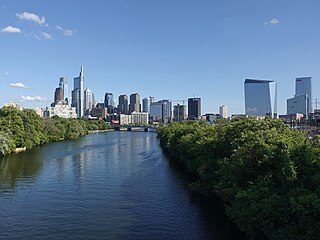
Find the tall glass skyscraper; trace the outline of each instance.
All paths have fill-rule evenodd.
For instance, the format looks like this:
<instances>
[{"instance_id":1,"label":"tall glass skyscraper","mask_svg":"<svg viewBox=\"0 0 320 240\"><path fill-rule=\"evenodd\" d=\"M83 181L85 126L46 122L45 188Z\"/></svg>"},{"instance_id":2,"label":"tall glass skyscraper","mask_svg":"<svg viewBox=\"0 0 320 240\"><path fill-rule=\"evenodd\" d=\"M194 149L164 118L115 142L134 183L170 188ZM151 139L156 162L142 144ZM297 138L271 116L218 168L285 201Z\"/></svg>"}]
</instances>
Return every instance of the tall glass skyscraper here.
<instances>
[{"instance_id":1,"label":"tall glass skyscraper","mask_svg":"<svg viewBox=\"0 0 320 240\"><path fill-rule=\"evenodd\" d=\"M84 113L84 81L83 66L81 66L79 77L74 78L74 89L72 92L72 107L76 107L76 112L78 117L83 117Z\"/></svg>"},{"instance_id":2,"label":"tall glass skyscraper","mask_svg":"<svg viewBox=\"0 0 320 240\"><path fill-rule=\"evenodd\" d=\"M63 91L63 100L66 100L67 103L69 100L69 94L68 89L67 78L65 77L60 77L59 82L59 89L60 87Z\"/></svg>"},{"instance_id":3,"label":"tall glass skyscraper","mask_svg":"<svg viewBox=\"0 0 320 240\"><path fill-rule=\"evenodd\" d=\"M189 98L188 101L188 119L191 120L195 120L200 118L201 116L201 98Z\"/></svg>"},{"instance_id":4,"label":"tall glass skyscraper","mask_svg":"<svg viewBox=\"0 0 320 240\"><path fill-rule=\"evenodd\" d=\"M158 122L167 123L171 121L172 115L172 106L171 101L167 100L162 100L160 101L151 103L150 108L150 117L153 122Z\"/></svg>"},{"instance_id":5,"label":"tall glass skyscraper","mask_svg":"<svg viewBox=\"0 0 320 240\"><path fill-rule=\"evenodd\" d=\"M298 77L300 78L296 78L296 83L295 96L302 95L307 95L307 113L311 113L313 112L312 99L312 78L310 77Z\"/></svg>"},{"instance_id":6,"label":"tall glass skyscraper","mask_svg":"<svg viewBox=\"0 0 320 240\"><path fill-rule=\"evenodd\" d=\"M150 106L153 101L154 103L154 98L152 97L146 97L148 98L144 98L142 101L142 111L145 112L150 113Z\"/></svg>"},{"instance_id":7,"label":"tall glass skyscraper","mask_svg":"<svg viewBox=\"0 0 320 240\"><path fill-rule=\"evenodd\" d=\"M90 112L90 111L93 107L95 104L95 100L93 92L88 88L86 88L86 90L84 92L84 107L86 112Z\"/></svg>"},{"instance_id":8,"label":"tall glass skyscraper","mask_svg":"<svg viewBox=\"0 0 320 240\"><path fill-rule=\"evenodd\" d=\"M277 116L277 87L275 81L263 80L246 79L244 83L245 99L245 111L246 115L251 116L268 116L276 118Z\"/></svg>"},{"instance_id":9,"label":"tall glass skyscraper","mask_svg":"<svg viewBox=\"0 0 320 240\"><path fill-rule=\"evenodd\" d=\"M104 102L105 106L108 110L109 115L110 114L113 114L114 112L114 100L113 95L112 93L108 93L108 91L105 95L105 98Z\"/></svg>"},{"instance_id":10,"label":"tall glass skyscraper","mask_svg":"<svg viewBox=\"0 0 320 240\"><path fill-rule=\"evenodd\" d=\"M128 96L124 94L125 95L120 95L119 97L118 112L118 113L127 114L128 114L129 109L128 108L129 104L128 106Z\"/></svg>"}]
</instances>

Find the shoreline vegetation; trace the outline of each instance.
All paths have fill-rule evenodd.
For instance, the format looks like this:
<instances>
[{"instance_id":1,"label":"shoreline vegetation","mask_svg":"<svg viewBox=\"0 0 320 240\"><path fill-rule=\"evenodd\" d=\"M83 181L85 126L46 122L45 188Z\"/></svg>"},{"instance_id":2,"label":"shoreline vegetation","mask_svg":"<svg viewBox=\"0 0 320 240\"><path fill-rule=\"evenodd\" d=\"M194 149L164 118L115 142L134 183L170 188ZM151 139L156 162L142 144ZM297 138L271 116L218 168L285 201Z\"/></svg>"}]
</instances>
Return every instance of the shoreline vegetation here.
<instances>
[{"instance_id":1,"label":"shoreline vegetation","mask_svg":"<svg viewBox=\"0 0 320 240\"><path fill-rule=\"evenodd\" d=\"M12 107L4 107L0 109L0 157L15 152L19 152L47 143L61 141L69 139L75 139L94 131L107 131L111 127L102 120L69 119L66 119L55 116L51 118L41 118L33 109L25 109L20 111Z\"/></svg>"},{"instance_id":2,"label":"shoreline vegetation","mask_svg":"<svg viewBox=\"0 0 320 240\"><path fill-rule=\"evenodd\" d=\"M320 140L318 135L311 139L307 138L306 133L289 127L280 120L276 119L257 120L250 118L239 118L231 120L221 120L216 126L209 126L204 122L190 121L165 125L158 128L158 135L162 149L168 155L170 163L176 165L191 177L189 187L191 191L209 198L213 196L221 199L224 203L227 217L236 224L241 231L245 232L249 239L270 239L285 240L306 239L310 240L319 239L320 223Z\"/></svg>"}]
</instances>

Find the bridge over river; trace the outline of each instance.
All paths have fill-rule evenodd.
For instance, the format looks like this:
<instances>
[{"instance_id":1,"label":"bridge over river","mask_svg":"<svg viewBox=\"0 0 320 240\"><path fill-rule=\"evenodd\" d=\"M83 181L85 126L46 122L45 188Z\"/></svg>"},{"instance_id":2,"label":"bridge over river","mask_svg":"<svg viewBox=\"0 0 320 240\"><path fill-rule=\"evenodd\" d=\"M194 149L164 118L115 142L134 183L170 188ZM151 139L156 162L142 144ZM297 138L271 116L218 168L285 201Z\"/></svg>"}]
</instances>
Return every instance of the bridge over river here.
<instances>
[{"instance_id":1,"label":"bridge over river","mask_svg":"<svg viewBox=\"0 0 320 240\"><path fill-rule=\"evenodd\" d=\"M113 125L114 130L117 131L139 131L150 132L148 131L152 132L156 132L157 127L149 126L130 125Z\"/></svg>"}]
</instances>

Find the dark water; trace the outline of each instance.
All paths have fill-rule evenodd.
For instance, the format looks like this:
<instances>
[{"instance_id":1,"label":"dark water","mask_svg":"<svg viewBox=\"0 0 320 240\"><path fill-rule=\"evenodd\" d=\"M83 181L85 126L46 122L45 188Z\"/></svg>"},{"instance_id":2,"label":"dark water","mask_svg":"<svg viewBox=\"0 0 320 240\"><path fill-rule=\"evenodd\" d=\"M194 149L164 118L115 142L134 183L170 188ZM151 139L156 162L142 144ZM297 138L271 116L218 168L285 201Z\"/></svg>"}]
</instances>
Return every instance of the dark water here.
<instances>
[{"instance_id":1,"label":"dark water","mask_svg":"<svg viewBox=\"0 0 320 240\"><path fill-rule=\"evenodd\" d=\"M70 141L48 144L23 153L10 155L0 161L0 239L240 239L239 234L230 227L221 216L221 208L210 209L197 201L190 198L184 178L169 165L160 148L155 133L135 132L108 132L88 135L76 141Z\"/></svg>"}]
</instances>

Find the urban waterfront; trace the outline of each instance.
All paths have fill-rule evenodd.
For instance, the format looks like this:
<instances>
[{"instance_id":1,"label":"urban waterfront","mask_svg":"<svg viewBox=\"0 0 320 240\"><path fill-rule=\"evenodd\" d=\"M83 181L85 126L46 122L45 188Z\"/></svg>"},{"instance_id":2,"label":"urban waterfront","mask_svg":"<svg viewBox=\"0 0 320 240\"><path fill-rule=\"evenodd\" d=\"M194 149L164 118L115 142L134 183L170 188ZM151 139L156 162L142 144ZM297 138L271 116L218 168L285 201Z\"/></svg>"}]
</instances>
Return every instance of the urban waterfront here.
<instances>
[{"instance_id":1,"label":"urban waterfront","mask_svg":"<svg viewBox=\"0 0 320 240\"><path fill-rule=\"evenodd\" d=\"M176 170L170 166L161 149L155 133L149 132L107 132L88 135L74 141L67 141L47 144L19 154L12 154L0 159L0 239L7 239L185 239L241 239L239 233L226 221L221 209L221 205L217 204L217 209L208 208L204 202L197 199L192 198L187 188L185 178Z\"/></svg>"}]
</instances>

